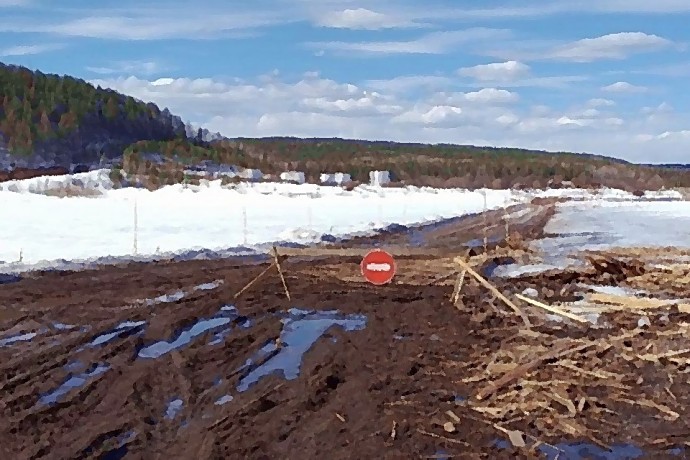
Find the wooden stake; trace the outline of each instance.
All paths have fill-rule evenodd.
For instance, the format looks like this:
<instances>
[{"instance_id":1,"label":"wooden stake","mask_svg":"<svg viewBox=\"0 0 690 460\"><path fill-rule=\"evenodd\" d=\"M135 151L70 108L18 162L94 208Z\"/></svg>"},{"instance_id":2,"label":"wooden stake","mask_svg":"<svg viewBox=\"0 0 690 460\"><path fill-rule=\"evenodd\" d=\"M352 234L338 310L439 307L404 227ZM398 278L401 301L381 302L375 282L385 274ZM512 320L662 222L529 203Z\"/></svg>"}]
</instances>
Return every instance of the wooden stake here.
<instances>
[{"instance_id":1,"label":"wooden stake","mask_svg":"<svg viewBox=\"0 0 690 460\"><path fill-rule=\"evenodd\" d=\"M504 215L505 235L505 240L508 245L509 245L510 241L509 222L509 217L508 213L507 208L504 208Z\"/></svg>"},{"instance_id":2,"label":"wooden stake","mask_svg":"<svg viewBox=\"0 0 690 460\"><path fill-rule=\"evenodd\" d=\"M458 276L456 280L454 290L452 295L451 300L454 305L459 308L458 303L461 291L467 271L463 270Z\"/></svg>"},{"instance_id":3,"label":"wooden stake","mask_svg":"<svg viewBox=\"0 0 690 460\"><path fill-rule=\"evenodd\" d=\"M277 268L280 277L288 300L291 300L291 298L283 273L280 263L278 251L275 245L274 247L273 245L274 264Z\"/></svg>"},{"instance_id":4,"label":"wooden stake","mask_svg":"<svg viewBox=\"0 0 690 460\"><path fill-rule=\"evenodd\" d=\"M520 294L516 294L516 297L534 306L539 307L552 313L568 318L577 322L584 323L590 323L586 319L566 311L560 309L556 307L550 306L536 300L527 297Z\"/></svg>"},{"instance_id":5,"label":"wooden stake","mask_svg":"<svg viewBox=\"0 0 690 460\"><path fill-rule=\"evenodd\" d=\"M521 316L524 323L527 327L531 327L531 323L525 313L511 301L506 297L496 288L475 271L464 261L460 257L456 257L454 261L481 283L485 287L508 306L516 313Z\"/></svg>"},{"instance_id":6,"label":"wooden stake","mask_svg":"<svg viewBox=\"0 0 690 460\"><path fill-rule=\"evenodd\" d=\"M275 266L275 261L272 263L263 271L253 279L234 296L234 299L236 299L248 289L253 285L267 273Z\"/></svg>"}]
</instances>

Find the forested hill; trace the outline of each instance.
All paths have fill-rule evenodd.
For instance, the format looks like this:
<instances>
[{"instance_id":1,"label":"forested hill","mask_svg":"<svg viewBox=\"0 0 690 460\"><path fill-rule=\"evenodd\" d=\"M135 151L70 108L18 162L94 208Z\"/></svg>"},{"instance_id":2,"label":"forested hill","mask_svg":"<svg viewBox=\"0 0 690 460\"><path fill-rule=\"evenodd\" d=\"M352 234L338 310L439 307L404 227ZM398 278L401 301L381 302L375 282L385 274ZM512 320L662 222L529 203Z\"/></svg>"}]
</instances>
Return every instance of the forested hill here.
<instances>
[{"instance_id":1,"label":"forested hill","mask_svg":"<svg viewBox=\"0 0 690 460\"><path fill-rule=\"evenodd\" d=\"M93 164L103 158L112 158L121 155L124 148L139 140L155 140L162 141L185 137L185 126L181 119L151 103L145 103L110 90L95 87L82 80L66 76L50 75L20 67L0 63L0 169L6 168L11 160L22 166L36 167L43 164L68 166L77 163Z\"/></svg>"},{"instance_id":2,"label":"forested hill","mask_svg":"<svg viewBox=\"0 0 690 460\"><path fill-rule=\"evenodd\" d=\"M0 180L42 175L48 172L22 169L58 166L69 169L75 165L98 167L104 161L127 168L124 163L151 177L159 175L153 182L161 184L177 180L189 166L200 162L256 168L273 176L290 169L306 172L307 181L318 182L321 172L348 172L355 181L366 181L370 170L389 170L400 183L446 187L482 187L503 188L521 185L542 187L557 183L571 182L577 186L606 186L629 189L655 189L663 187L690 186L690 172L679 168L664 168L630 164L624 161L596 155L440 144L436 145L337 139L304 139L285 137L254 139L228 139L203 129L195 130L165 109L69 76L58 76L0 63ZM168 165L152 164L149 153L163 159Z\"/></svg>"}]
</instances>

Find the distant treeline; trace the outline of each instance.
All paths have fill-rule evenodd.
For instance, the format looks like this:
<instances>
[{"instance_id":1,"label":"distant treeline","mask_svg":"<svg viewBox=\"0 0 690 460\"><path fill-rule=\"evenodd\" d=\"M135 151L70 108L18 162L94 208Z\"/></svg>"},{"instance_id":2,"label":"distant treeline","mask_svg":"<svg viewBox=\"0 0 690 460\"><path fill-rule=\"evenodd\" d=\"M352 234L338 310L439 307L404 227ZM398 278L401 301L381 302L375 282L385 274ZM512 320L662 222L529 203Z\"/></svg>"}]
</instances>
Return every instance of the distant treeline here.
<instances>
[{"instance_id":1,"label":"distant treeline","mask_svg":"<svg viewBox=\"0 0 690 460\"><path fill-rule=\"evenodd\" d=\"M227 164L259 169L264 173L276 175L284 171L295 170L304 172L308 182L318 182L321 173L348 172L355 181L367 182L370 170L389 170L397 182L422 186L480 188L543 187L569 185L577 187L592 187L605 186L630 190L659 189L665 187L690 187L690 173L677 169L636 165L623 161L599 156L568 153L548 153L520 149L488 148L469 146L407 144L328 139L265 138L215 141L204 145L194 145L188 141L140 142L131 145L125 152L128 165L146 169L144 154L158 153L180 165L197 164L205 160L220 164ZM166 176L171 176L168 169L149 163L147 167L154 167L156 172L164 169Z\"/></svg>"}]
</instances>

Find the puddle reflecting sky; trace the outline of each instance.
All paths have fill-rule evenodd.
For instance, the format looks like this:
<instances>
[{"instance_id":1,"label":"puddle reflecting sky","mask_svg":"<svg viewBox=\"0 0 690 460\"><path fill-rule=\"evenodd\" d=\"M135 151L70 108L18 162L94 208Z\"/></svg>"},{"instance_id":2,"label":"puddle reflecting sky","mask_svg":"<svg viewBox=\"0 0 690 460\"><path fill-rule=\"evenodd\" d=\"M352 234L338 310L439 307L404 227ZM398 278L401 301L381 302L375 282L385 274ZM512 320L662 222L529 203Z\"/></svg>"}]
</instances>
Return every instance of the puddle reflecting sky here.
<instances>
[{"instance_id":1,"label":"puddle reflecting sky","mask_svg":"<svg viewBox=\"0 0 690 460\"><path fill-rule=\"evenodd\" d=\"M642 449L630 444L613 444L608 451L601 447L584 442L562 442L552 446L540 445L538 449L546 460L629 460L641 458L645 457L645 453ZM507 449L511 447L511 443L506 440L496 440L493 445L501 449ZM670 456L665 458L672 458L684 454L683 449L669 449L666 453Z\"/></svg>"},{"instance_id":2,"label":"puddle reflecting sky","mask_svg":"<svg viewBox=\"0 0 690 460\"><path fill-rule=\"evenodd\" d=\"M362 315L344 315L334 311L314 312L298 309L290 309L286 318L282 320L284 324L280 337L283 346L277 354L245 376L238 385L237 390L241 392L245 391L263 377L275 373L282 375L285 379L290 380L298 377L303 356L322 335L332 326L338 326L347 331L362 330L366 325L366 317ZM261 352L268 353L276 345L266 344Z\"/></svg>"},{"instance_id":3,"label":"puddle reflecting sky","mask_svg":"<svg viewBox=\"0 0 690 460\"><path fill-rule=\"evenodd\" d=\"M229 324L239 318L237 310L234 306L224 305L214 317L199 320L190 327L183 330L177 334L174 340L170 341L158 341L139 350L138 354L139 358L146 358L153 359L158 358L170 352L181 348L191 343L193 339L209 331L213 331ZM210 342L210 344L219 344L230 331L226 327L224 330L218 332Z\"/></svg>"},{"instance_id":4,"label":"puddle reflecting sky","mask_svg":"<svg viewBox=\"0 0 690 460\"><path fill-rule=\"evenodd\" d=\"M165 418L171 420L175 418L178 413L182 410L183 406L183 400L177 398L170 401L167 406L165 414Z\"/></svg>"},{"instance_id":5,"label":"puddle reflecting sky","mask_svg":"<svg viewBox=\"0 0 690 460\"><path fill-rule=\"evenodd\" d=\"M44 394L40 397L39 402L47 405L56 403L60 398L68 393L73 389L84 386L89 380L98 376L104 373L110 369L110 365L98 365L91 370L75 376L70 376L65 382L52 392Z\"/></svg>"},{"instance_id":6,"label":"puddle reflecting sky","mask_svg":"<svg viewBox=\"0 0 690 460\"><path fill-rule=\"evenodd\" d=\"M32 332L28 333L19 334L3 338L0 338L0 347L4 347L19 342L23 342L32 340L33 338L37 336L37 332Z\"/></svg>"}]
</instances>

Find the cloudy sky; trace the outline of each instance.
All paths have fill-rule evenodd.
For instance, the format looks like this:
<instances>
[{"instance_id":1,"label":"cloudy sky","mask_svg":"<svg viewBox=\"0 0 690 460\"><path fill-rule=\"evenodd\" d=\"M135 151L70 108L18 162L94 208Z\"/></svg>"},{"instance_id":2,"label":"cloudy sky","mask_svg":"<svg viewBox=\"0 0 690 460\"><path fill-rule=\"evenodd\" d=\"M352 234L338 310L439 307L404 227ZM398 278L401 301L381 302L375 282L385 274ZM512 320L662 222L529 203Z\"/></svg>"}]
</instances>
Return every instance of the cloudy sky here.
<instances>
[{"instance_id":1,"label":"cloudy sky","mask_svg":"<svg viewBox=\"0 0 690 460\"><path fill-rule=\"evenodd\" d=\"M167 1L0 0L0 60L48 72L73 75L170 108L185 119L231 137L289 135L508 146L599 153L639 162L690 162L690 49L690 0L471 1L467 0L227 0Z\"/></svg>"}]
</instances>

